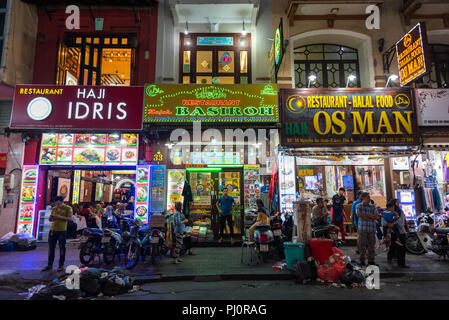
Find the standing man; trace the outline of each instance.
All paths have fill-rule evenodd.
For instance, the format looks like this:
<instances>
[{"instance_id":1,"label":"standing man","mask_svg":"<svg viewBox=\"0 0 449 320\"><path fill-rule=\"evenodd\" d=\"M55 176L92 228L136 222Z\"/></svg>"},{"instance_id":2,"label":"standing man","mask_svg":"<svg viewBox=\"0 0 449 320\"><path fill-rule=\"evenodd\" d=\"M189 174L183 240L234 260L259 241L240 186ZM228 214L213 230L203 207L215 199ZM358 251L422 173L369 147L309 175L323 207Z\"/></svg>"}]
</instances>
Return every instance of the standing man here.
<instances>
[{"instance_id":1,"label":"standing man","mask_svg":"<svg viewBox=\"0 0 449 320\"><path fill-rule=\"evenodd\" d=\"M341 235L342 241L344 242L345 240L344 223L344 211L343 207L346 200L344 196L345 188L341 187L340 187L337 194L333 196L332 201L333 214L332 215L332 223L339 227Z\"/></svg>"},{"instance_id":2,"label":"standing man","mask_svg":"<svg viewBox=\"0 0 449 320\"><path fill-rule=\"evenodd\" d=\"M232 196L228 196L228 192L226 188L224 188L222 198L221 196L217 202L217 208L220 214L220 238L218 241L220 244L223 240L224 229L227 221L230 230L231 244L233 246L233 232L232 213L235 207L235 202Z\"/></svg>"},{"instance_id":3,"label":"standing man","mask_svg":"<svg viewBox=\"0 0 449 320\"><path fill-rule=\"evenodd\" d=\"M356 196L357 196L356 202L355 200L353 203L351 209L351 216L352 222L357 232L358 221L358 218L356 212L356 206L363 201L361 201L361 196L363 192L364 191L358 191ZM358 245L359 241L358 239L357 241L356 250L356 254L359 254L360 252Z\"/></svg>"},{"instance_id":4,"label":"standing man","mask_svg":"<svg viewBox=\"0 0 449 320\"><path fill-rule=\"evenodd\" d=\"M42 271L46 271L51 269L54 261L55 255L55 250L57 242L59 242L60 255L59 262L58 272L63 271L63 268L65 260L66 245L67 223L68 221L72 221L72 210L70 206L64 205L62 196L57 196L55 200L56 206L52 208L51 213L49 219L52 223L49 234L48 241L49 245L48 262L47 266L42 269Z\"/></svg>"},{"instance_id":5,"label":"standing man","mask_svg":"<svg viewBox=\"0 0 449 320\"><path fill-rule=\"evenodd\" d=\"M361 202L356 207L356 213L358 217L359 251L360 249L360 265L365 267L365 255L368 250L368 265L375 265L375 255L376 233L376 221L378 218L378 212L376 206L370 203L370 197L369 193L365 192L361 194Z\"/></svg>"}]
</instances>

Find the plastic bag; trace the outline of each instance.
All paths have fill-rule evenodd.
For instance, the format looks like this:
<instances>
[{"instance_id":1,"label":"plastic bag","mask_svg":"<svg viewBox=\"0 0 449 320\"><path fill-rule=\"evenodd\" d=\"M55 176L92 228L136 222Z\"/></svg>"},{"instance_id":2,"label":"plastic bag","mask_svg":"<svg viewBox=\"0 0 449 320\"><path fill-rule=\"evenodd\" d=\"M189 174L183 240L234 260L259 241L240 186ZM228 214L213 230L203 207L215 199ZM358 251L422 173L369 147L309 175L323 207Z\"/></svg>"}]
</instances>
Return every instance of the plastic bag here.
<instances>
[{"instance_id":1,"label":"plastic bag","mask_svg":"<svg viewBox=\"0 0 449 320\"><path fill-rule=\"evenodd\" d=\"M132 282L128 276L126 276L123 278L117 275L112 275L101 279L102 285L102 293L106 296L113 296L125 293L134 288Z\"/></svg>"},{"instance_id":2,"label":"plastic bag","mask_svg":"<svg viewBox=\"0 0 449 320\"><path fill-rule=\"evenodd\" d=\"M96 296L101 292L100 277L104 270L99 269L95 268L90 268L80 273L80 289L84 292L85 292L87 296Z\"/></svg>"},{"instance_id":3,"label":"plastic bag","mask_svg":"<svg viewBox=\"0 0 449 320\"><path fill-rule=\"evenodd\" d=\"M327 282L337 282L340 276L335 268L331 267L328 268L321 266L319 268L318 266L317 272L320 279Z\"/></svg>"}]
</instances>

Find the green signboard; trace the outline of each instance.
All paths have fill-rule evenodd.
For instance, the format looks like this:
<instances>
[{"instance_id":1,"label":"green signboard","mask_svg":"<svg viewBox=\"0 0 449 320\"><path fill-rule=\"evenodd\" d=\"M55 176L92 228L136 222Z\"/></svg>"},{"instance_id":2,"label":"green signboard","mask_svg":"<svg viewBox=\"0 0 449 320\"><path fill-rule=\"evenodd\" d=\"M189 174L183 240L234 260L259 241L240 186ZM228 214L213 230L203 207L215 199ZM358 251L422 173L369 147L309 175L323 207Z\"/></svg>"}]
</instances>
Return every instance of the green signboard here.
<instances>
[{"instance_id":1,"label":"green signboard","mask_svg":"<svg viewBox=\"0 0 449 320\"><path fill-rule=\"evenodd\" d=\"M205 122L267 122L274 123L279 121L278 112L278 93L277 86L272 84L262 85L204 85L148 84L145 88L144 122L163 122L168 123L200 121Z\"/></svg>"}]
</instances>

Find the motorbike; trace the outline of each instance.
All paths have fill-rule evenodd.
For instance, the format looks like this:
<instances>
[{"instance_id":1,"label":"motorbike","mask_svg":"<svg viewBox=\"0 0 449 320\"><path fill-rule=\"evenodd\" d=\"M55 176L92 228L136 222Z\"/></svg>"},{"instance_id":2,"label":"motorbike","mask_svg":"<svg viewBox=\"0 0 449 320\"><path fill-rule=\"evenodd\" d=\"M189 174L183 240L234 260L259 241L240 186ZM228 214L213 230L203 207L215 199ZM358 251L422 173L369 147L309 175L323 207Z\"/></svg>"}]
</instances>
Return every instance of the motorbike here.
<instances>
[{"instance_id":1,"label":"motorbike","mask_svg":"<svg viewBox=\"0 0 449 320\"><path fill-rule=\"evenodd\" d=\"M104 245L103 252L103 259L107 264L111 264L114 260L115 256L118 256L120 262L121 260L120 255L125 252L124 247L124 242L121 235L122 233L121 229L106 228L103 233L104 235L103 241Z\"/></svg>"},{"instance_id":2,"label":"motorbike","mask_svg":"<svg viewBox=\"0 0 449 320\"><path fill-rule=\"evenodd\" d=\"M323 238L330 239L334 241L334 246L338 247L340 244L338 237L339 227L333 224L316 224L312 226L312 237L315 238Z\"/></svg>"},{"instance_id":3,"label":"motorbike","mask_svg":"<svg viewBox=\"0 0 449 320\"><path fill-rule=\"evenodd\" d=\"M273 215L270 220L270 224L274 239L273 242L274 249L276 256L277 254L277 259L275 260L281 260L285 258L284 249L283 243L287 240L283 233L282 226L282 220L280 216L278 215Z\"/></svg>"},{"instance_id":4,"label":"motorbike","mask_svg":"<svg viewBox=\"0 0 449 320\"><path fill-rule=\"evenodd\" d=\"M142 245L139 236L139 231L142 224L141 220L135 219L129 219L128 223L129 227L129 231L122 232L122 239L124 240L125 244L126 251L125 256L125 263L127 269L133 269L138 263L141 253L142 249Z\"/></svg>"},{"instance_id":5,"label":"motorbike","mask_svg":"<svg viewBox=\"0 0 449 320\"><path fill-rule=\"evenodd\" d=\"M151 231L151 236L150 240L151 246L151 260L152 264L156 264L158 260L161 256L166 254L168 251L168 249L166 245L165 234L163 230L163 228L152 228Z\"/></svg>"},{"instance_id":6,"label":"motorbike","mask_svg":"<svg viewBox=\"0 0 449 320\"><path fill-rule=\"evenodd\" d=\"M411 232L407 235L405 246L407 251L412 254L420 255L426 252L434 252L441 258L449 257L449 243L448 239L449 235L449 228L434 228L434 220L430 213L422 213L417 219L418 228L416 232Z\"/></svg>"},{"instance_id":7,"label":"motorbike","mask_svg":"<svg viewBox=\"0 0 449 320\"><path fill-rule=\"evenodd\" d=\"M285 241L287 241L291 242L292 240L294 223L293 222L293 215L290 213L283 212L281 215L281 218L283 222L282 225L283 232L285 239Z\"/></svg>"},{"instance_id":8,"label":"motorbike","mask_svg":"<svg viewBox=\"0 0 449 320\"><path fill-rule=\"evenodd\" d=\"M104 233L103 230L95 228L87 228L83 230L83 233L80 239L80 254L79 252L80 262L84 265L88 265L94 259L95 255L99 255L103 253L105 247L105 243L109 241L108 237L104 237Z\"/></svg>"},{"instance_id":9,"label":"motorbike","mask_svg":"<svg viewBox=\"0 0 449 320\"><path fill-rule=\"evenodd\" d=\"M274 256L276 249L273 244L274 240L274 236L270 225L257 225L254 231L254 242L255 240L257 250L259 254L260 259L264 262L268 262L269 258Z\"/></svg>"}]
</instances>

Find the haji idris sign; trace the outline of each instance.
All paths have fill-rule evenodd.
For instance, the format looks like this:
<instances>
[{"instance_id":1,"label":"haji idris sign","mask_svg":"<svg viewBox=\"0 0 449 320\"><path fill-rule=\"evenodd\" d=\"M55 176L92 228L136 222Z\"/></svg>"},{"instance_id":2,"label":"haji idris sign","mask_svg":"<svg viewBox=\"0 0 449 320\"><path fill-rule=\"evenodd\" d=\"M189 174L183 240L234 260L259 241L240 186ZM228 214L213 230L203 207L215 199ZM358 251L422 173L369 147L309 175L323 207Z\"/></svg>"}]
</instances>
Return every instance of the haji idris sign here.
<instances>
[{"instance_id":1,"label":"haji idris sign","mask_svg":"<svg viewBox=\"0 0 449 320\"><path fill-rule=\"evenodd\" d=\"M277 86L272 84L262 85L182 85L170 84L164 85L148 84L145 88L144 122L158 122L173 123L199 121L208 122L278 122L278 95Z\"/></svg>"},{"instance_id":2,"label":"haji idris sign","mask_svg":"<svg viewBox=\"0 0 449 320\"><path fill-rule=\"evenodd\" d=\"M430 69L430 58L428 46L426 28L425 23L420 22L412 29L400 40L396 44L397 57L399 69L400 83L402 87L428 73Z\"/></svg>"},{"instance_id":3,"label":"haji idris sign","mask_svg":"<svg viewBox=\"0 0 449 320\"><path fill-rule=\"evenodd\" d=\"M393 146L408 145L418 145L418 140L416 116L413 109L412 90L407 88L397 89L281 89L281 104L283 112L281 135L282 146L294 148L316 146L348 146L389 145Z\"/></svg>"}]
</instances>

